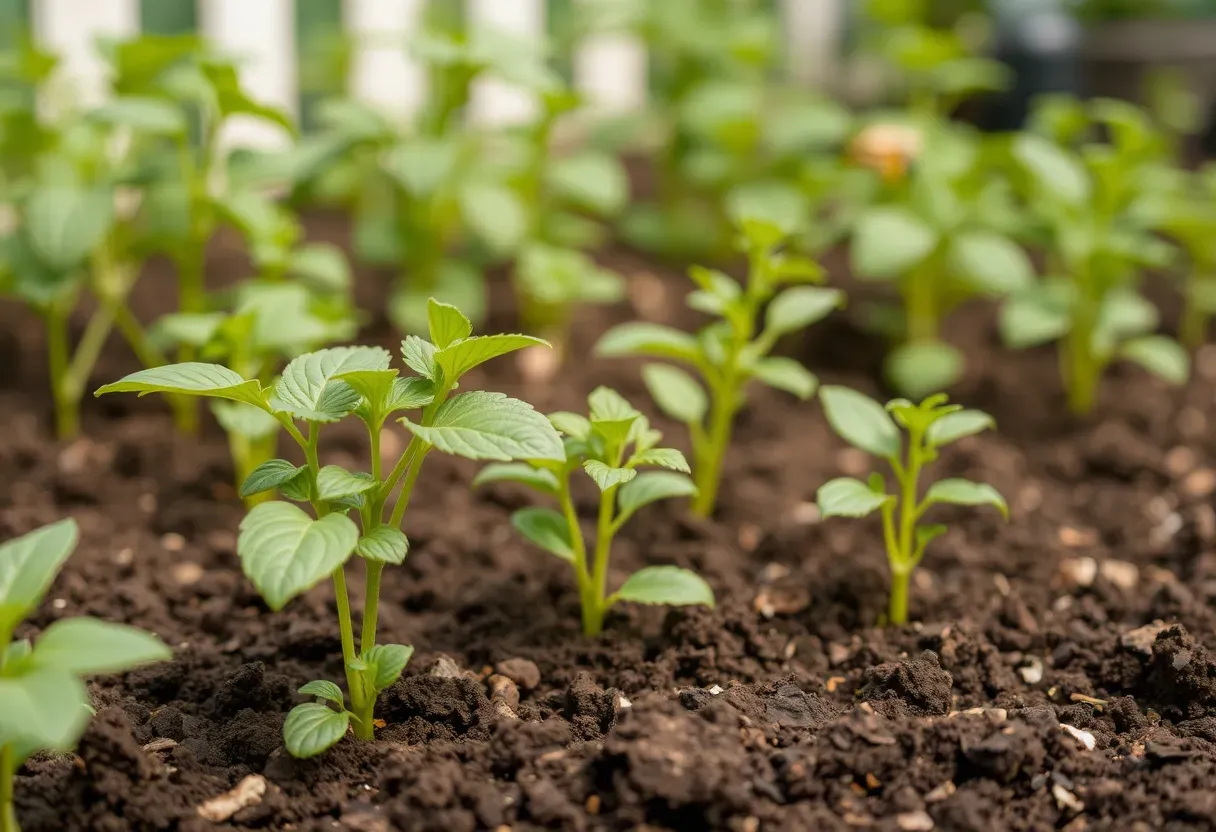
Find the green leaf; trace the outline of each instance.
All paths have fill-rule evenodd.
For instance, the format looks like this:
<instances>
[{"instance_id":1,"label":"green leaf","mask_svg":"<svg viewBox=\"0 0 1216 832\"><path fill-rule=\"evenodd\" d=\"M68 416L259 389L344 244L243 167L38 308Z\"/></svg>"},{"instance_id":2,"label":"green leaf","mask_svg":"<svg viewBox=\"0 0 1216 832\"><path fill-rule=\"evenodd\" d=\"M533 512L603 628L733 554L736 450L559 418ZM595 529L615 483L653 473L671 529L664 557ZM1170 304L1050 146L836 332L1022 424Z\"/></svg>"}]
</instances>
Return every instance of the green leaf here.
<instances>
[{"instance_id":1,"label":"green leaf","mask_svg":"<svg viewBox=\"0 0 1216 832\"><path fill-rule=\"evenodd\" d=\"M766 335L777 337L800 330L824 318L837 308L843 307L846 297L841 290L809 286L798 286L783 291L771 302L766 311Z\"/></svg>"},{"instance_id":2,"label":"green leaf","mask_svg":"<svg viewBox=\"0 0 1216 832\"><path fill-rule=\"evenodd\" d=\"M30 659L37 666L61 668L78 675L88 675L124 672L144 663L169 660L173 652L157 637L136 628L87 617L76 617L53 622L37 641Z\"/></svg>"},{"instance_id":3,"label":"green leaf","mask_svg":"<svg viewBox=\"0 0 1216 832\"><path fill-rule=\"evenodd\" d=\"M350 716L348 712L334 710L325 704L312 702L299 705L290 711L284 723L283 734L286 747L291 756L301 760L319 755L338 743L347 732Z\"/></svg>"},{"instance_id":4,"label":"green leaf","mask_svg":"<svg viewBox=\"0 0 1216 832\"><path fill-rule=\"evenodd\" d=\"M690 478L684 474L671 471L651 471L640 473L635 479L621 487L618 493L619 516L616 523L622 524L638 510L647 505L662 500L680 497L691 497L696 495L698 489Z\"/></svg>"},{"instance_id":5,"label":"green leaf","mask_svg":"<svg viewBox=\"0 0 1216 832\"><path fill-rule=\"evenodd\" d=\"M636 478L638 472L632 469L612 467L598 460L588 460L582 465L585 471L597 485L602 493L612 487L621 485L629 482Z\"/></svg>"},{"instance_id":6,"label":"green leaf","mask_svg":"<svg viewBox=\"0 0 1216 832\"><path fill-rule=\"evenodd\" d=\"M667 326L642 322L634 322L620 325L611 329L601 337L595 347L595 354L605 357L646 356L674 359L696 364L700 359L700 350L694 336Z\"/></svg>"},{"instance_id":7,"label":"green leaf","mask_svg":"<svg viewBox=\"0 0 1216 832\"><path fill-rule=\"evenodd\" d=\"M433 344L417 336L410 335L402 341L402 349L403 359L406 365L425 378L433 380L437 369L435 362L435 356L437 349Z\"/></svg>"},{"instance_id":8,"label":"green leaf","mask_svg":"<svg viewBox=\"0 0 1216 832\"><path fill-rule=\"evenodd\" d=\"M443 452L477 460L548 460L564 462L566 458L561 439L547 418L533 409L531 405L495 392L474 391L450 399L437 410L430 426L415 424L406 419L400 420L419 438Z\"/></svg>"},{"instance_id":9,"label":"green leaf","mask_svg":"<svg viewBox=\"0 0 1216 832\"><path fill-rule=\"evenodd\" d=\"M1029 258L1023 249L1010 239L1000 234L985 229L961 232L950 242L949 255L952 268L962 280L979 291L993 295L1003 295L1028 288L1034 282L1034 270Z\"/></svg>"},{"instance_id":10,"label":"green leaf","mask_svg":"<svg viewBox=\"0 0 1216 832\"><path fill-rule=\"evenodd\" d=\"M1178 342L1166 336L1154 335L1131 340L1121 345L1119 353L1122 358L1135 362L1145 369L1172 384L1180 385L1185 383L1189 377L1190 367L1189 355Z\"/></svg>"},{"instance_id":11,"label":"green leaf","mask_svg":"<svg viewBox=\"0 0 1216 832\"><path fill-rule=\"evenodd\" d=\"M645 465L656 466L687 474L692 472L683 453L675 448L652 448L635 455L632 460L633 466L641 466Z\"/></svg>"},{"instance_id":12,"label":"green leaf","mask_svg":"<svg viewBox=\"0 0 1216 832\"><path fill-rule=\"evenodd\" d=\"M646 567L632 574L611 598L611 603L622 601L645 604L677 606L698 605L713 607L715 603L713 592L704 579L689 570L670 565Z\"/></svg>"},{"instance_id":13,"label":"green leaf","mask_svg":"<svg viewBox=\"0 0 1216 832\"><path fill-rule=\"evenodd\" d=\"M790 393L804 400L809 399L818 387L818 378L796 360L784 357L766 357L755 362L751 369L753 376L771 387Z\"/></svg>"},{"instance_id":14,"label":"green leaf","mask_svg":"<svg viewBox=\"0 0 1216 832\"><path fill-rule=\"evenodd\" d=\"M899 430L881 404L858 392L844 387L828 385L821 388L819 396L829 422L837 434L850 444L877 456L889 459L898 456L900 448Z\"/></svg>"},{"instance_id":15,"label":"green leaf","mask_svg":"<svg viewBox=\"0 0 1216 832\"><path fill-rule=\"evenodd\" d=\"M408 663L414 651L412 646L392 644L375 645L363 655L363 659L374 669L373 684L376 691L385 690L398 680Z\"/></svg>"},{"instance_id":16,"label":"green leaf","mask_svg":"<svg viewBox=\"0 0 1216 832\"><path fill-rule=\"evenodd\" d=\"M121 96L112 99L88 112L87 118L110 126L128 128L135 132L150 135L173 136L183 135L186 131L187 123L183 110L171 103L162 99L132 96Z\"/></svg>"},{"instance_id":17,"label":"green leaf","mask_svg":"<svg viewBox=\"0 0 1216 832\"><path fill-rule=\"evenodd\" d=\"M250 473L240 488L240 497L247 497L277 488L294 479L308 468L301 466L296 466L286 460L278 459L272 459L260 465Z\"/></svg>"},{"instance_id":18,"label":"green leaf","mask_svg":"<svg viewBox=\"0 0 1216 832\"><path fill-rule=\"evenodd\" d=\"M334 683L327 680L315 680L307 683L297 690L298 694L321 698L342 707L345 701L343 691Z\"/></svg>"},{"instance_id":19,"label":"green leaf","mask_svg":"<svg viewBox=\"0 0 1216 832\"><path fill-rule=\"evenodd\" d=\"M78 539L78 527L73 519L65 519L0 544L0 630L10 632L29 612L37 607L65 561L74 550Z\"/></svg>"},{"instance_id":20,"label":"green leaf","mask_svg":"<svg viewBox=\"0 0 1216 832\"><path fill-rule=\"evenodd\" d=\"M534 507L530 507L514 512L511 517L511 523L520 533L532 543L564 560L574 563L575 554L568 524L562 515L550 509Z\"/></svg>"},{"instance_id":21,"label":"green leaf","mask_svg":"<svg viewBox=\"0 0 1216 832\"><path fill-rule=\"evenodd\" d=\"M945 503L969 506L990 505L996 508L1008 519L1009 513L1004 499L992 486L959 478L949 478L934 483L926 494L924 502L926 506L938 503Z\"/></svg>"},{"instance_id":22,"label":"green leaf","mask_svg":"<svg viewBox=\"0 0 1216 832\"><path fill-rule=\"evenodd\" d=\"M995 428L994 418L983 412L972 408L949 413L931 423L926 432L925 437L928 444L937 447L952 443L961 438L979 433L985 430Z\"/></svg>"},{"instance_id":23,"label":"green leaf","mask_svg":"<svg viewBox=\"0 0 1216 832\"><path fill-rule=\"evenodd\" d=\"M527 335L511 334L497 334L466 338L437 351L435 355L435 362L443 369L445 381L451 385L471 369L487 361L529 347L538 346L551 347L547 341Z\"/></svg>"},{"instance_id":24,"label":"green leaf","mask_svg":"<svg viewBox=\"0 0 1216 832\"><path fill-rule=\"evenodd\" d=\"M810 206L807 197L800 189L788 183L779 181L746 182L732 189L727 193L725 202L728 216L738 225L764 223L779 230L783 236L791 234L806 225Z\"/></svg>"},{"instance_id":25,"label":"green leaf","mask_svg":"<svg viewBox=\"0 0 1216 832\"><path fill-rule=\"evenodd\" d=\"M648 364L641 369L644 383L658 407L667 415L676 420L688 424L700 424L709 410L709 398L699 383L687 373L673 366L660 364Z\"/></svg>"},{"instance_id":26,"label":"green leaf","mask_svg":"<svg viewBox=\"0 0 1216 832\"><path fill-rule=\"evenodd\" d=\"M634 422L641 414L628 401L615 390L601 385L594 390L588 397L590 420L592 424L612 422Z\"/></svg>"},{"instance_id":27,"label":"green leaf","mask_svg":"<svg viewBox=\"0 0 1216 832\"><path fill-rule=\"evenodd\" d=\"M0 677L0 712L4 717L0 722L0 746L11 749L16 759L22 761L37 751L68 751L76 744L90 717L90 698L84 685L76 675L65 669L54 667L41 667L15 677Z\"/></svg>"},{"instance_id":28,"label":"green leaf","mask_svg":"<svg viewBox=\"0 0 1216 832\"><path fill-rule=\"evenodd\" d=\"M228 314L220 312L212 313L172 313L162 316L155 321L149 331L149 337L155 340L158 346L173 346L184 344L201 348L213 339L223 324L231 318Z\"/></svg>"},{"instance_id":29,"label":"green leaf","mask_svg":"<svg viewBox=\"0 0 1216 832\"><path fill-rule=\"evenodd\" d=\"M1042 293L1036 292L1011 297L1001 305L999 327L1004 345L1014 349L1028 348L1060 339L1068 333L1072 324L1070 312L1065 306L1054 302Z\"/></svg>"},{"instance_id":30,"label":"green leaf","mask_svg":"<svg viewBox=\"0 0 1216 832\"><path fill-rule=\"evenodd\" d=\"M272 610L279 611L292 599L327 577L350 557L359 540L359 530L352 520L340 513L330 514L316 521L295 505L281 502L271 502L256 505L240 524L237 549L245 573L257 588Z\"/></svg>"},{"instance_id":31,"label":"green leaf","mask_svg":"<svg viewBox=\"0 0 1216 832\"><path fill-rule=\"evenodd\" d=\"M407 536L399 529L387 526L380 526L359 539L356 549L357 554L367 560L397 565L403 563L408 553L409 543Z\"/></svg>"},{"instance_id":32,"label":"green leaf","mask_svg":"<svg viewBox=\"0 0 1216 832\"><path fill-rule=\"evenodd\" d=\"M320 422L333 422L350 413L359 403L359 395L349 384L337 377L356 370L389 370L390 356L387 350L376 347L335 347L306 354L293 359L287 366L277 384L271 403L276 411L286 412L299 419Z\"/></svg>"},{"instance_id":33,"label":"green leaf","mask_svg":"<svg viewBox=\"0 0 1216 832\"><path fill-rule=\"evenodd\" d=\"M385 403L386 413L402 410L410 410L422 408L432 403L434 399L434 383L428 379L417 377L395 379L389 397Z\"/></svg>"},{"instance_id":34,"label":"green leaf","mask_svg":"<svg viewBox=\"0 0 1216 832\"><path fill-rule=\"evenodd\" d=\"M141 396L156 393L203 396L247 403L263 410L268 409L258 380L245 380L237 373L221 365L197 362L188 362L147 369L129 375L118 381L99 388L94 395L118 392L135 392Z\"/></svg>"},{"instance_id":35,"label":"green leaf","mask_svg":"<svg viewBox=\"0 0 1216 832\"><path fill-rule=\"evenodd\" d=\"M460 189L458 196L460 210L468 229L497 253L508 253L516 249L526 236L528 228L528 209L512 190L500 184L485 182L470 182Z\"/></svg>"},{"instance_id":36,"label":"green leaf","mask_svg":"<svg viewBox=\"0 0 1216 832\"><path fill-rule=\"evenodd\" d=\"M594 150L586 150L572 156L553 160L545 166L545 172L549 185L559 197L569 201L576 206L604 216L614 215L624 208L629 198L629 183L627 174L620 161L614 155Z\"/></svg>"},{"instance_id":37,"label":"green leaf","mask_svg":"<svg viewBox=\"0 0 1216 832\"><path fill-rule=\"evenodd\" d=\"M911 269L924 261L938 244L938 234L908 209L896 207L876 207L864 212L857 221L851 252L853 270L859 277L884 280L902 277Z\"/></svg>"},{"instance_id":38,"label":"green leaf","mask_svg":"<svg viewBox=\"0 0 1216 832\"><path fill-rule=\"evenodd\" d=\"M333 245L322 243L310 243L293 250L288 265L288 272L299 278L311 288L324 293L339 293L347 291L352 282L349 264L341 249Z\"/></svg>"},{"instance_id":39,"label":"green leaf","mask_svg":"<svg viewBox=\"0 0 1216 832\"><path fill-rule=\"evenodd\" d=\"M218 400L210 401L210 408L218 423L226 433L241 436L255 441L276 435L282 426L271 413L246 403Z\"/></svg>"},{"instance_id":40,"label":"green leaf","mask_svg":"<svg viewBox=\"0 0 1216 832\"><path fill-rule=\"evenodd\" d=\"M384 162L384 169L391 176L408 192L415 197L425 197L434 193L455 171L459 156L459 143L449 138L432 139L420 137L414 137L399 143L387 153Z\"/></svg>"},{"instance_id":41,"label":"green leaf","mask_svg":"<svg viewBox=\"0 0 1216 832\"><path fill-rule=\"evenodd\" d=\"M947 527L942 524L932 524L925 526L920 526L916 528L915 533L916 549L922 552L927 545L933 540L946 533Z\"/></svg>"},{"instance_id":42,"label":"green leaf","mask_svg":"<svg viewBox=\"0 0 1216 832\"><path fill-rule=\"evenodd\" d=\"M438 349L443 350L454 342L470 337L472 330L472 325L468 318L457 308L449 304L441 303L432 298L428 302L428 317L430 340Z\"/></svg>"},{"instance_id":43,"label":"green leaf","mask_svg":"<svg viewBox=\"0 0 1216 832\"><path fill-rule=\"evenodd\" d=\"M867 484L853 478L844 477L832 479L818 489L816 500L823 518L836 516L863 517L893 501L894 497L873 491Z\"/></svg>"},{"instance_id":44,"label":"green leaf","mask_svg":"<svg viewBox=\"0 0 1216 832\"><path fill-rule=\"evenodd\" d=\"M961 352L951 345L938 341L904 344L891 351L886 358L884 367L886 376L898 392L916 399L922 398L930 394L951 387L962 375L965 360Z\"/></svg>"},{"instance_id":45,"label":"green leaf","mask_svg":"<svg viewBox=\"0 0 1216 832\"><path fill-rule=\"evenodd\" d=\"M591 423L587 418L579 414L565 411L559 411L549 415L549 419L555 428L564 435L580 439L587 439L591 432Z\"/></svg>"},{"instance_id":46,"label":"green leaf","mask_svg":"<svg viewBox=\"0 0 1216 832\"><path fill-rule=\"evenodd\" d=\"M513 463L496 463L488 465L477 474L472 483L473 488L496 482L513 482L522 484L547 494L556 495L559 489L557 477L550 471L519 462Z\"/></svg>"},{"instance_id":47,"label":"green leaf","mask_svg":"<svg viewBox=\"0 0 1216 832\"><path fill-rule=\"evenodd\" d=\"M1013 140L1013 155L1030 176L1039 192L1048 197L1072 205L1080 205L1089 199L1091 190L1089 177L1083 165L1070 153L1044 137L1028 133L1020 133Z\"/></svg>"},{"instance_id":48,"label":"green leaf","mask_svg":"<svg viewBox=\"0 0 1216 832\"><path fill-rule=\"evenodd\" d=\"M376 487L377 483L370 475L364 472L351 472L337 465L326 465L319 470L317 476L318 499L327 502L341 501L364 494Z\"/></svg>"},{"instance_id":49,"label":"green leaf","mask_svg":"<svg viewBox=\"0 0 1216 832\"><path fill-rule=\"evenodd\" d=\"M47 185L38 187L32 192L24 207L24 229L31 247L41 262L54 271L65 272L80 266L108 234L114 220L113 195L106 189L88 189L81 187Z\"/></svg>"},{"instance_id":50,"label":"green leaf","mask_svg":"<svg viewBox=\"0 0 1216 832\"><path fill-rule=\"evenodd\" d=\"M1096 338L1100 341L1109 338L1108 345L1132 336L1144 335L1155 329L1159 321L1159 314L1156 306L1133 289L1116 288L1107 292L1103 298L1099 312Z\"/></svg>"}]
</instances>

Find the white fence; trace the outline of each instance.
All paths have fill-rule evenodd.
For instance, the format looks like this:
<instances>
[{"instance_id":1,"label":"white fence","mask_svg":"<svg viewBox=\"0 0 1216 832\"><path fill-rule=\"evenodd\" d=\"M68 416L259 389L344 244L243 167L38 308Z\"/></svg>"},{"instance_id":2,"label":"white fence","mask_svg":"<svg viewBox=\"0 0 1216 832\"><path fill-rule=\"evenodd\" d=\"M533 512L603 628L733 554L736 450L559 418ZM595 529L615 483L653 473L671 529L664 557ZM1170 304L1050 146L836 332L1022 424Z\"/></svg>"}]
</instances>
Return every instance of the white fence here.
<instances>
[{"instance_id":1,"label":"white fence","mask_svg":"<svg viewBox=\"0 0 1216 832\"><path fill-rule=\"evenodd\" d=\"M297 0L194 0L193 14L202 33L223 50L240 59L243 80L253 96L299 116L300 100L297 67L307 56L297 55ZM342 25L355 41L350 93L393 114L406 116L426 100L424 73L407 56L402 44L417 24L427 0L332 0L339 3ZM95 102L106 94L105 68L94 47L97 37L133 36L140 32L141 4L179 2L179 0L26 0L28 23L35 40L63 58L59 83L81 101ZM613 112L634 109L645 103L647 92L647 57L642 46L628 37L606 34L581 43L572 58L575 83L593 107ZM807 82L823 81L832 66L848 0L775 0L787 34L788 71ZM467 25L488 24L525 35L544 36L550 0L428 0L443 3L464 3ZM506 123L527 116L533 104L524 92L496 81L483 81L475 91L469 116L480 123ZM232 124L227 143L249 146L274 146L285 139L275 128L253 122Z\"/></svg>"}]
</instances>

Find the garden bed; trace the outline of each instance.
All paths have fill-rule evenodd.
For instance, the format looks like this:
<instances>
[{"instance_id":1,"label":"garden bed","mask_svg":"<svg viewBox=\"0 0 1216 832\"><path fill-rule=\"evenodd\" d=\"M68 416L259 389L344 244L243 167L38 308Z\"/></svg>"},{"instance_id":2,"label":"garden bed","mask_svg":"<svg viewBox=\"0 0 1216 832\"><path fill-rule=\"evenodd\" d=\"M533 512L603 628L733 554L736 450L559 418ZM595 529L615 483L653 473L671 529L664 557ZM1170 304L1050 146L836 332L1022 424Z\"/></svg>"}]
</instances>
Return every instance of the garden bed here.
<instances>
[{"instance_id":1,"label":"garden bed","mask_svg":"<svg viewBox=\"0 0 1216 832\"><path fill-rule=\"evenodd\" d=\"M1098 413L1083 423L1066 418L1052 350L1012 353L998 347L990 310L979 305L955 316L948 334L970 361L954 398L994 414L999 430L968 438L944 452L941 472L992 482L1011 503L1008 526L992 512L946 511L952 525L914 576L910 627L879 629L888 578L878 524L816 519L814 490L829 478L868 465L833 436L819 407L764 389L740 417L714 522L693 522L676 503L648 508L623 533L612 566L617 578L646 563L678 563L704 575L718 595L714 610L616 608L600 640L583 639L569 569L512 533L507 515L532 499L519 487L468 488L476 465L437 454L426 462L436 486L416 493L407 530L414 547L403 567L385 572L380 616L383 638L417 648L405 677L381 697L379 741L362 746L350 739L316 760L295 761L282 750L282 721L304 680L343 676L331 590L321 586L273 616L240 572L234 546L240 517L225 439L213 426L200 441L175 437L163 401L120 396L88 403L83 439L63 447L52 441L39 326L18 308L0 307L0 537L7 538L69 515L80 521L82 541L34 622L88 613L153 630L174 647L175 660L93 684L98 713L73 757L33 759L17 782L18 813L25 830L332 829L370 830L577 829L1048 829L1207 829L1216 823L1216 630L1208 599L1216 593L1216 441L1208 423L1216 391L1216 357L1201 353L1193 382L1180 392L1130 368L1108 377ZM510 360L480 368L486 387L522 396L542 410L579 409L593 387L608 384L640 404L648 401L634 362L583 359L606 327L628 317L684 323L683 280L623 253L613 263L629 277L633 309L582 310L569 363L551 383L525 383ZM836 317L785 349L827 380L873 391L884 347ZM328 461L359 469L367 452L363 437L351 431ZM137 368L116 344L95 373L97 385ZM144 280L136 302L152 311L170 308L155 273ZM243 783L245 808L226 815L211 799ZM508 292L497 292L490 329L513 327ZM362 308L377 309L384 278L362 274ZM212 257L212 274L240 276L240 256L228 250ZM368 337L391 347L397 339L379 323ZM681 431L656 419L681 446ZM341 235L328 221L313 233Z\"/></svg>"}]
</instances>

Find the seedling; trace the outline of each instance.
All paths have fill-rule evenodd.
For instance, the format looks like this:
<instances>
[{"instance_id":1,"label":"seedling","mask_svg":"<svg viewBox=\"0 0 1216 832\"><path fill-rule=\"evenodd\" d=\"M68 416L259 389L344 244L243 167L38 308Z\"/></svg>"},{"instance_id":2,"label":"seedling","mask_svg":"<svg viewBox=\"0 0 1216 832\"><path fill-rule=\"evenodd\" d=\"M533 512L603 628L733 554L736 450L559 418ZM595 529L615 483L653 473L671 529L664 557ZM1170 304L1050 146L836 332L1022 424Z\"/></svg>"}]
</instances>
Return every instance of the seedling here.
<instances>
[{"instance_id":1,"label":"seedling","mask_svg":"<svg viewBox=\"0 0 1216 832\"><path fill-rule=\"evenodd\" d=\"M633 573L611 596L606 591L612 542L622 527L641 508L659 500L696 494L684 455L676 449L657 447L663 436L649 426L648 420L613 390L601 386L589 396L590 418L571 412L552 413L549 420L564 436L565 460L556 463L550 460L488 465L474 481L474 485L503 481L516 481L557 499L561 512L545 508L525 508L514 513L511 520L516 529L534 544L568 562L574 570L581 603L583 630L588 637L601 633L605 614L620 601L664 605L714 605L713 592L704 580L691 571L673 566L650 566ZM594 548L588 561L588 549L572 497L571 476L581 468L601 491ZM643 468L666 468L662 471L638 471Z\"/></svg>"},{"instance_id":2,"label":"seedling","mask_svg":"<svg viewBox=\"0 0 1216 832\"><path fill-rule=\"evenodd\" d=\"M1185 174L1185 183L1179 194L1169 201L1160 225L1161 231L1179 244L1185 254L1184 262L1185 274L1183 285L1184 306L1178 337L1188 349L1195 350L1206 342L1212 315L1216 313L1216 165L1209 163L1201 172Z\"/></svg>"},{"instance_id":3,"label":"seedling","mask_svg":"<svg viewBox=\"0 0 1216 832\"><path fill-rule=\"evenodd\" d=\"M45 629L37 640L14 639L14 631L35 610L78 541L78 529L74 520L63 520L0 545L0 643L5 647L0 662L0 832L20 832L14 808L14 775L23 762L39 751L67 751L74 747L92 714L91 699L81 677L123 672L145 663L168 660L173 654L157 637L135 628L87 617L57 620Z\"/></svg>"},{"instance_id":4,"label":"seedling","mask_svg":"<svg viewBox=\"0 0 1216 832\"><path fill-rule=\"evenodd\" d=\"M248 512L241 525L236 549L245 573L274 612L330 575L334 584L347 686L346 695L331 681L310 681L300 692L322 699L292 709L283 728L287 750L296 757L314 757L339 741L350 726L358 740L374 738L374 707L378 694L398 680L413 650L409 646L376 644L379 591L384 566L403 563L410 545L401 525L427 455L434 449L476 460L566 462L562 440L546 418L526 403L498 393L474 391L453 395L463 374L490 359L545 342L525 335L471 336L472 324L458 309L432 300L429 305L429 341L412 335L401 344L405 364L418 375L400 378L385 349L369 347L336 347L301 355L290 362L272 387L217 364L187 363L141 371L100 389L98 395L113 392L157 393L200 396L245 404L274 418L302 449L305 465L275 458L253 471L242 486L242 497L276 489L289 500L311 506L312 516L286 500L261 503ZM320 433L325 426L353 416L364 424L370 444L370 471L362 472L319 463ZM413 437L387 474L382 468L381 437L388 419L401 411L421 411L415 418L400 418ZM345 572L347 561L356 553L365 562L366 586L360 643L357 651Z\"/></svg>"},{"instance_id":5,"label":"seedling","mask_svg":"<svg viewBox=\"0 0 1216 832\"><path fill-rule=\"evenodd\" d=\"M921 495L921 477L925 467L937 459L940 447L995 426L991 417L980 411L949 404L944 394L932 395L917 405L901 398L890 401L886 407L858 392L839 386L825 386L819 393L830 425L848 444L888 461L895 480L894 492L888 492L886 480L880 473L871 474L867 482L848 477L833 479L821 486L816 497L822 517L863 517L880 510L891 579L887 623L898 626L907 622L908 590L910 576L923 557L928 543L948 530L944 524L920 524L927 511L937 504L996 507L1007 519L1008 509L1001 495L989 485L958 478L937 480ZM901 440L900 427L906 431L906 442Z\"/></svg>"},{"instance_id":6,"label":"seedling","mask_svg":"<svg viewBox=\"0 0 1216 832\"><path fill-rule=\"evenodd\" d=\"M616 273L600 267L587 255L575 249L536 243L525 246L521 251L515 269L517 292L522 305L521 320L529 322L529 328L544 333L564 351L574 307L580 304L612 303L624 297L624 286L621 277Z\"/></svg>"},{"instance_id":7,"label":"seedling","mask_svg":"<svg viewBox=\"0 0 1216 832\"><path fill-rule=\"evenodd\" d=\"M768 355L782 336L802 330L844 304L845 295L839 290L801 284L782 290L783 285L821 282L824 274L818 265L804 257L779 251L786 233L772 222L743 219L738 243L749 262L745 286L717 270L694 266L689 273L698 288L687 297L688 306L716 318L695 336L669 327L648 323L626 323L607 332L595 349L602 356L649 356L682 362L699 374L704 387L685 371L667 364L650 364L643 368L644 382L658 405L666 414L688 426L693 450L693 473L697 489L692 508L698 516L710 516L715 505L726 450L729 445L734 418L746 401L746 386L752 378L806 400L814 394L819 381L796 360ZM757 332L757 319L764 308L764 327Z\"/></svg>"}]
</instances>

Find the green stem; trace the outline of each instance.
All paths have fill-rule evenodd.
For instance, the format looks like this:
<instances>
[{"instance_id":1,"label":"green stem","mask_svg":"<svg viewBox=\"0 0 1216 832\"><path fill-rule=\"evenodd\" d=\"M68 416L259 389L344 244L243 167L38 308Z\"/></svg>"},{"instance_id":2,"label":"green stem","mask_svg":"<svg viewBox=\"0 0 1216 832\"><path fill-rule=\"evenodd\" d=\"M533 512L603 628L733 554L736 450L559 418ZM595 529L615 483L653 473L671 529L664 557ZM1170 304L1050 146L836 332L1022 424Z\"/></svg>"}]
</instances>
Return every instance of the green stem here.
<instances>
[{"instance_id":1,"label":"green stem","mask_svg":"<svg viewBox=\"0 0 1216 832\"><path fill-rule=\"evenodd\" d=\"M21 832L16 817L14 802L14 782L16 770L15 760L11 747L5 746L0 752L0 832Z\"/></svg>"},{"instance_id":2,"label":"green stem","mask_svg":"<svg viewBox=\"0 0 1216 832\"><path fill-rule=\"evenodd\" d=\"M891 587L888 611L888 624L897 626L905 624L907 620L908 596L911 570L901 568L892 570Z\"/></svg>"},{"instance_id":3,"label":"green stem","mask_svg":"<svg viewBox=\"0 0 1216 832\"><path fill-rule=\"evenodd\" d=\"M907 342L912 343L922 343L938 340L938 314L934 283L936 257L931 257L926 264L912 271L908 276L905 283L907 310Z\"/></svg>"},{"instance_id":4,"label":"green stem","mask_svg":"<svg viewBox=\"0 0 1216 832\"><path fill-rule=\"evenodd\" d=\"M899 507L899 523L898 534L895 540L895 551L891 551L891 541L889 511L884 511L884 532L888 541L889 566L892 576L888 613L888 624L901 625L907 623L908 588L910 575L915 565L915 528L919 507L918 480L923 461L921 453L922 431L910 428L908 442L907 463L901 471L897 469L897 475L901 488Z\"/></svg>"},{"instance_id":5,"label":"green stem","mask_svg":"<svg viewBox=\"0 0 1216 832\"><path fill-rule=\"evenodd\" d=\"M567 524L568 532L574 554L574 567L579 593L584 632L588 634L594 623L595 611L598 607L592 591L592 582L588 572L586 548L580 524L570 491L568 475L562 478L558 496L561 509Z\"/></svg>"},{"instance_id":6,"label":"green stem","mask_svg":"<svg viewBox=\"0 0 1216 832\"><path fill-rule=\"evenodd\" d=\"M1079 319L1075 328L1070 332L1061 348L1062 374L1067 390L1067 402L1069 410L1076 415L1086 415L1093 411L1096 400L1099 373L1096 360L1092 353L1092 329L1088 324L1087 319Z\"/></svg>"},{"instance_id":7,"label":"green stem","mask_svg":"<svg viewBox=\"0 0 1216 832\"><path fill-rule=\"evenodd\" d=\"M376 644L378 609L378 604L381 582L381 578L385 564L380 561L366 560L366 596L360 644L360 653L365 656Z\"/></svg>"},{"instance_id":8,"label":"green stem","mask_svg":"<svg viewBox=\"0 0 1216 832\"><path fill-rule=\"evenodd\" d=\"M711 515L715 507L721 480L725 454L730 442L735 408L732 402L735 392L733 382L728 378L721 387L714 390L712 407L708 431L704 438L697 468L694 472L694 478L698 491L692 502L692 511L696 516L706 518Z\"/></svg>"},{"instance_id":9,"label":"green stem","mask_svg":"<svg viewBox=\"0 0 1216 832\"><path fill-rule=\"evenodd\" d=\"M68 372L70 351L67 312L57 301L51 305L46 314L46 319L48 354L48 367L56 415L56 426L59 439L66 440L74 438L79 432L79 398L73 401L67 388L66 379Z\"/></svg>"},{"instance_id":10,"label":"green stem","mask_svg":"<svg viewBox=\"0 0 1216 832\"><path fill-rule=\"evenodd\" d=\"M345 673L353 708L360 719L354 726L355 737L363 741L373 739L374 727L370 719L364 720L362 715L367 707L367 697L362 673L352 666L357 658L354 641L354 636L350 604L344 568L340 566L332 573L338 614Z\"/></svg>"},{"instance_id":11,"label":"green stem","mask_svg":"<svg viewBox=\"0 0 1216 832\"><path fill-rule=\"evenodd\" d=\"M1185 304L1179 330L1180 341L1191 351L1196 350L1206 342L1208 326L1208 315L1201 306L1196 297L1198 285L1213 278L1204 278L1193 272L1188 281Z\"/></svg>"},{"instance_id":12,"label":"green stem","mask_svg":"<svg viewBox=\"0 0 1216 832\"><path fill-rule=\"evenodd\" d=\"M394 528L400 528L414 488L426 455L430 451L430 446L420 442L420 446L414 455L415 459L406 476L392 514L389 525Z\"/></svg>"},{"instance_id":13,"label":"green stem","mask_svg":"<svg viewBox=\"0 0 1216 832\"><path fill-rule=\"evenodd\" d=\"M612 486L601 494L600 506L597 523L597 531L593 562L593 571L589 589L590 599L593 603L590 616L584 606L584 634L590 637L598 635L602 630L604 617L607 611L606 598L607 598L606 585L613 531L617 486Z\"/></svg>"}]
</instances>

